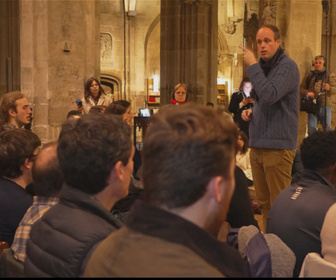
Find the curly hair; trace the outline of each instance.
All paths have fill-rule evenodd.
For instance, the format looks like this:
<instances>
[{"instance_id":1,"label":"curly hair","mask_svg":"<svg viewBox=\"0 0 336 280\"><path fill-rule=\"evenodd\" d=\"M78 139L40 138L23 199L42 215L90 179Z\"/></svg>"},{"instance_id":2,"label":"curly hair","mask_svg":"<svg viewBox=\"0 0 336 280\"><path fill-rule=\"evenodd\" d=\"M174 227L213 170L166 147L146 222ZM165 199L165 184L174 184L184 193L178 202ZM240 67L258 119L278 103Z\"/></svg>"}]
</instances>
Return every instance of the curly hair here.
<instances>
[{"instance_id":1,"label":"curly hair","mask_svg":"<svg viewBox=\"0 0 336 280\"><path fill-rule=\"evenodd\" d=\"M61 169L63 173L65 182L70 186L89 194L96 194L103 190L107 185L107 180L111 171L117 162L120 161L126 166L132 151L131 132L130 127L124 122L120 116L108 114L103 114L89 114L75 120L69 120L64 123L58 140L57 152Z\"/></svg>"},{"instance_id":2,"label":"curly hair","mask_svg":"<svg viewBox=\"0 0 336 280\"><path fill-rule=\"evenodd\" d=\"M0 133L0 176L5 176L12 179L17 178L23 174L21 168L27 158L31 160L35 157L34 152L41 144L40 138L32 131L21 128L14 128L12 129L6 130Z\"/></svg>"},{"instance_id":3,"label":"curly hair","mask_svg":"<svg viewBox=\"0 0 336 280\"><path fill-rule=\"evenodd\" d=\"M330 131L317 131L305 138L303 140L300 146L301 160L304 167L306 169L317 171L329 168L329 167L334 165L336 161L336 130Z\"/></svg>"}]
</instances>

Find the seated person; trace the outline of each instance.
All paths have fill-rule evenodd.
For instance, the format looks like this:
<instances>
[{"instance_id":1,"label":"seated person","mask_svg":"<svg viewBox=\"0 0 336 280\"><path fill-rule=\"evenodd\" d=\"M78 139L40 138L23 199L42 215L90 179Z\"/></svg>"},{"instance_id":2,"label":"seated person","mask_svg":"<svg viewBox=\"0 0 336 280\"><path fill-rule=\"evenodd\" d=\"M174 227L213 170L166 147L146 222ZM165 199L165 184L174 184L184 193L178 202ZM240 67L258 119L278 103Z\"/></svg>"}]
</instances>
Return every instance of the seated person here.
<instances>
[{"instance_id":1,"label":"seated person","mask_svg":"<svg viewBox=\"0 0 336 280\"><path fill-rule=\"evenodd\" d=\"M98 245L88 262L83 277L247 277L249 274L245 263L237 250L215 239L209 232L213 232L220 227L225 220L230 201L234 188L234 168L235 146L237 142L237 126L223 119L221 115L211 108L199 105L187 104L181 106L161 108L159 112L154 115L144 140L143 156L144 172L144 199L136 201L128 216L124 227L110 235Z\"/></svg>"},{"instance_id":2,"label":"seated person","mask_svg":"<svg viewBox=\"0 0 336 280\"><path fill-rule=\"evenodd\" d=\"M336 201L336 178L335 174L336 158L336 131L317 131L304 139L300 145L301 159L304 169L301 179L298 183L292 185L282 190L275 200L271 207L267 222L266 233L273 233L280 237L295 254L297 260L294 272L294 277L298 277L305 257L309 252L315 252L321 254L321 241L320 236L321 230L325 216L328 210Z\"/></svg>"},{"instance_id":3,"label":"seated person","mask_svg":"<svg viewBox=\"0 0 336 280\"><path fill-rule=\"evenodd\" d=\"M248 137L244 131L240 130L239 132L238 139L238 151L236 157L236 165L242 169L245 174L247 178L247 182L248 186L252 186L253 184L253 179L251 166L250 159L250 155L249 142Z\"/></svg>"},{"instance_id":4,"label":"seated person","mask_svg":"<svg viewBox=\"0 0 336 280\"><path fill-rule=\"evenodd\" d=\"M32 168L34 164L34 160L38 153L41 142L38 136L34 133L28 130L20 128L13 128L0 133L0 241L6 241L10 247L11 246L14 238L15 232L19 224L26 212L33 202L33 196L26 191L26 187L32 183Z\"/></svg>"},{"instance_id":5,"label":"seated person","mask_svg":"<svg viewBox=\"0 0 336 280\"><path fill-rule=\"evenodd\" d=\"M32 170L33 182L32 186L35 194L33 204L27 211L20 223L16 231L13 243L11 247L14 253L14 258L20 262L24 262L26 257L26 243L29 238L30 232L32 225L46 213L50 208L58 202L58 195L63 183L63 176L60 169L57 154L57 142L51 142L44 145L35 160Z\"/></svg>"},{"instance_id":6,"label":"seated person","mask_svg":"<svg viewBox=\"0 0 336 280\"><path fill-rule=\"evenodd\" d=\"M58 141L57 153L61 170L63 174L65 183L60 191L59 202L44 214L31 228L30 238L27 243L24 272L27 277L78 277L82 274L86 261L97 244L112 232L122 226L122 222L109 213L116 202L127 195L133 169L133 159L134 150L131 139L131 129L120 117L104 114L87 114L77 120L68 120L63 124Z\"/></svg>"}]
</instances>

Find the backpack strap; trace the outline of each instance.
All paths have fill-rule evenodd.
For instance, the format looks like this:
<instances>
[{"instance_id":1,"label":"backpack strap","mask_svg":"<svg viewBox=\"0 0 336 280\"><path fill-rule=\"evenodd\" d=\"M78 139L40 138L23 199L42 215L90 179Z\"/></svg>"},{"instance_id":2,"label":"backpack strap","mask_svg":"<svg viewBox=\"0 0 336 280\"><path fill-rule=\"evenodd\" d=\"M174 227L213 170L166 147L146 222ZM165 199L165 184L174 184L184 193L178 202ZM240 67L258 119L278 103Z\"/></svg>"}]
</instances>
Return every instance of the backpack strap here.
<instances>
[{"instance_id":1,"label":"backpack strap","mask_svg":"<svg viewBox=\"0 0 336 280\"><path fill-rule=\"evenodd\" d=\"M306 78L306 89L308 89L310 81L311 81L313 74L313 72L309 72Z\"/></svg>"}]
</instances>

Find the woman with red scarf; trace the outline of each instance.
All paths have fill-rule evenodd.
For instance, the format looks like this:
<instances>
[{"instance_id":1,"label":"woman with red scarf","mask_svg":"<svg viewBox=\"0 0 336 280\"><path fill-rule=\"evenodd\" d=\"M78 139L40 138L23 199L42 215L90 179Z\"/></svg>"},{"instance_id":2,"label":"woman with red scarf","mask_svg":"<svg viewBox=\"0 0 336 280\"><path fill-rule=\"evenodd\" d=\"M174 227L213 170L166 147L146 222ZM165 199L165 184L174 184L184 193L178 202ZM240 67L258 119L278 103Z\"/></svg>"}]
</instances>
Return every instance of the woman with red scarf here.
<instances>
[{"instance_id":1,"label":"woman with red scarf","mask_svg":"<svg viewBox=\"0 0 336 280\"><path fill-rule=\"evenodd\" d=\"M188 97L187 90L187 86L186 84L178 83L174 88L174 93L172 94L172 98L170 102L171 102L172 105L179 105L187 103Z\"/></svg>"}]
</instances>

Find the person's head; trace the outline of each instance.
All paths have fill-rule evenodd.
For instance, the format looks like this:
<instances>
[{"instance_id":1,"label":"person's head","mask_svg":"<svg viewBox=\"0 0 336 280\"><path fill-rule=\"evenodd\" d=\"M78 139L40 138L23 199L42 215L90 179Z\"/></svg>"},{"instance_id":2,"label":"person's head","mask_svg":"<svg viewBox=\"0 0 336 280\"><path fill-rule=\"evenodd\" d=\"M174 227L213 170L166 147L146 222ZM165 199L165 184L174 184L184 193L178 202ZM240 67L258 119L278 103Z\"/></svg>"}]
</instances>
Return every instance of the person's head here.
<instances>
[{"instance_id":1,"label":"person's head","mask_svg":"<svg viewBox=\"0 0 336 280\"><path fill-rule=\"evenodd\" d=\"M305 169L309 169L318 172L326 177L328 176L327 173L333 172L335 178L336 176L336 130L330 131L317 131L305 138L303 140L300 146L301 161Z\"/></svg>"},{"instance_id":2,"label":"person's head","mask_svg":"<svg viewBox=\"0 0 336 280\"><path fill-rule=\"evenodd\" d=\"M238 136L238 151L244 154L248 151L249 144L249 140L247 135L244 131L240 130L239 129Z\"/></svg>"},{"instance_id":3,"label":"person's head","mask_svg":"<svg viewBox=\"0 0 336 280\"><path fill-rule=\"evenodd\" d=\"M82 116L82 112L81 112L77 110L70 110L67 114L67 120L72 119L77 119L81 117Z\"/></svg>"},{"instance_id":4,"label":"person's head","mask_svg":"<svg viewBox=\"0 0 336 280\"><path fill-rule=\"evenodd\" d=\"M106 114L110 114L117 115L121 116L124 121L129 125L131 125L128 118L127 119L126 108L120 105L115 103L112 103L106 108L105 113Z\"/></svg>"},{"instance_id":5,"label":"person's head","mask_svg":"<svg viewBox=\"0 0 336 280\"><path fill-rule=\"evenodd\" d=\"M275 26L270 24L267 24L260 27L257 33L256 38L259 54L260 52L261 58L265 61L267 61L271 59L276 53L280 46L280 32L279 28Z\"/></svg>"},{"instance_id":6,"label":"person's head","mask_svg":"<svg viewBox=\"0 0 336 280\"><path fill-rule=\"evenodd\" d=\"M125 197L128 193L128 188L133 170L133 162L132 158L134 153L133 146L131 140L131 129L120 117L105 113L103 114L89 114L84 116L77 120L70 120L65 122L62 127L58 141L57 152L61 169L63 174L65 183L72 187L88 194L93 195L100 193L108 186L113 188L114 196L121 198Z\"/></svg>"},{"instance_id":7,"label":"person's head","mask_svg":"<svg viewBox=\"0 0 336 280\"><path fill-rule=\"evenodd\" d=\"M248 94L249 93L252 91L252 84L247 76L246 78L244 78L240 84L239 89L240 91L244 91L243 92Z\"/></svg>"},{"instance_id":8,"label":"person's head","mask_svg":"<svg viewBox=\"0 0 336 280\"><path fill-rule=\"evenodd\" d=\"M14 128L0 133L0 175L11 179L15 179L21 176L25 175L27 185L32 182L31 168L32 170L33 163L39 151L39 148L41 144L41 141L37 135L31 131L25 129L19 128Z\"/></svg>"},{"instance_id":9,"label":"person's head","mask_svg":"<svg viewBox=\"0 0 336 280\"><path fill-rule=\"evenodd\" d=\"M106 106L102 105L95 105L97 106L92 106L89 111L89 114L96 113L104 113L106 108Z\"/></svg>"},{"instance_id":10,"label":"person's head","mask_svg":"<svg viewBox=\"0 0 336 280\"><path fill-rule=\"evenodd\" d=\"M207 102L206 105L207 106L214 108L214 104L211 102Z\"/></svg>"},{"instance_id":11,"label":"person's head","mask_svg":"<svg viewBox=\"0 0 336 280\"><path fill-rule=\"evenodd\" d=\"M177 103L183 103L187 101L188 101L187 96L187 86L186 84L178 83L174 88L173 99L176 100Z\"/></svg>"},{"instance_id":12,"label":"person's head","mask_svg":"<svg viewBox=\"0 0 336 280\"><path fill-rule=\"evenodd\" d=\"M124 114L124 119L128 125L131 125L132 120L134 116L132 112L131 111L131 103L126 100L116 100L115 102L114 100L112 104L117 104L123 106L126 110L126 112Z\"/></svg>"},{"instance_id":13,"label":"person's head","mask_svg":"<svg viewBox=\"0 0 336 280\"><path fill-rule=\"evenodd\" d=\"M143 177L145 188L145 198L150 204L170 210L187 208L198 202L213 187L217 182L221 182L221 199L216 200L223 216L225 218L234 187L234 161L236 149L238 129L234 122L222 117L222 114L206 106L187 104L183 106L162 108L157 114L153 115L144 140L143 155Z\"/></svg>"},{"instance_id":14,"label":"person's head","mask_svg":"<svg viewBox=\"0 0 336 280\"><path fill-rule=\"evenodd\" d=\"M97 99L99 98L101 94L105 94L105 92L98 79L91 77L86 81L84 89L84 97L87 102L88 102L90 96L91 96L95 99Z\"/></svg>"},{"instance_id":15,"label":"person's head","mask_svg":"<svg viewBox=\"0 0 336 280\"><path fill-rule=\"evenodd\" d=\"M321 55L317 55L319 56L315 56L313 63L313 64L315 71L323 71L325 68L325 57Z\"/></svg>"},{"instance_id":16,"label":"person's head","mask_svg":"<svg viewBox=\"0 0 336 280\"><path fill-rule=\"evenodd\" d=\"M58 196L62 186L63 182L63 176L60 168L58 159L57 154L57 142L49 142L42 147L34 162L33 169L32 167L33 186L34 194L37 196L43 196L47 197Z\"/></svg>"},{"instance_id":17,"label":"person's head","mask_svg":"<svg viewBox=\"0 0 336 280\"><path fill-rule=\"evenodd\" d=\"M32 112L29 106L29 103L26 97L21 92L16 91L10 92L5 94L2 99L0 107L0 116L1 124L9 123L13 124L17 127L20 128L30 123L31 117Z\"/></svg>"}]
</instances>

